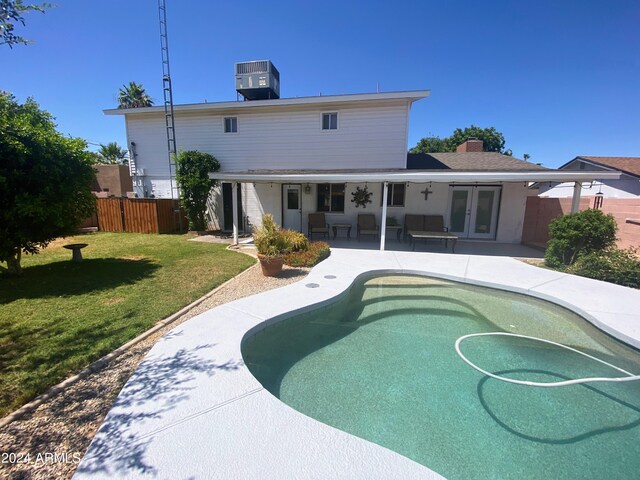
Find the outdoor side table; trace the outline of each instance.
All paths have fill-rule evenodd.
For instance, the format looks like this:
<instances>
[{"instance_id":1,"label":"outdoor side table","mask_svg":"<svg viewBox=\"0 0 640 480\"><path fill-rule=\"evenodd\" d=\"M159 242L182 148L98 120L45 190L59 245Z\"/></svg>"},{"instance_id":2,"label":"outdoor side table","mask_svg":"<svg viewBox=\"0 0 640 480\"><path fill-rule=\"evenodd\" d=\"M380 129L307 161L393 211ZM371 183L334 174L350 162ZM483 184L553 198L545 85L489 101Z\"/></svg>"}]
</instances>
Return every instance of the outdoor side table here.
<instances>
[{"instance_id":1,"label":"outdoor side table","mask_svg":"<svg viewBox=\"0 0 640 480\"><path fill-rule=\"evenodd\" d=\"M89 244L83 243L78 243L76 244L72 244L64 245L63 248L67 249L72 250L72 261L78 263L83 261L82 252L81 254L81 249L86 247Z\"/></svg>"},{"instance_id":2,"label":"outdoor side table","mask_svg":"<svg viewBox=\"0 0 640 480\"><path fill-rule=\"evenodd\" d=\"M397 239L400 243L401 240L401 234L403 230L403 226L401 225L387 225L386 228L388 230L395 230Z\"/></svg>"},{"instance_id":3,"label":"outdoor side table","mask_svg":"<svg viewBox=\"0 0 640 480\"><path fill-rule=\"evenodd\" d=\"M333 235L333 239L335 240L337 236L338 230L342 229L347 231L347 237L349 241L350 239L350 234L352 227L353 226L349 223L335 223L332 225Z\"/></svg>"}]
</instances>

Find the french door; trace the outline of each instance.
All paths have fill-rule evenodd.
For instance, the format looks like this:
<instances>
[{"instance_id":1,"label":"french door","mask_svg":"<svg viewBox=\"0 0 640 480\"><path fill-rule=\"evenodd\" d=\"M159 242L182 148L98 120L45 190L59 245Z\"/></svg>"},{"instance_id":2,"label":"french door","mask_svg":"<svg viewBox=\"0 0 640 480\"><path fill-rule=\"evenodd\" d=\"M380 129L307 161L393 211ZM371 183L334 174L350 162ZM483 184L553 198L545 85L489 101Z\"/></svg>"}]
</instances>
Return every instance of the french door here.
<instances>
[{"instance_id":1,"label":"french door","mask_svg":"<svg viewBox=\"0 0 640 480\"><path fill-rule=\"evenodd\" d=\"M449 222L449 231L463 238L490 239L495 239L496 235L498 212L500 197L501 187L497 186L451 186L448 218Z\"/></svg>"}]
</instances>

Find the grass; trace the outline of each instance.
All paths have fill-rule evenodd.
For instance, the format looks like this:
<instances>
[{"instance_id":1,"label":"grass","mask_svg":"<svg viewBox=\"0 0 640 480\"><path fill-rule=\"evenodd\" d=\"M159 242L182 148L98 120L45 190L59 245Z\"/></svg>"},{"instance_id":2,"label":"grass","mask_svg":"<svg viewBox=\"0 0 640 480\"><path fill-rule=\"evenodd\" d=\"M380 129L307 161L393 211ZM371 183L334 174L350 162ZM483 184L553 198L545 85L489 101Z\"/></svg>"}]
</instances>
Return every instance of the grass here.
<instances>
[{"instance_id":1,"label":"grass","mask_svg":"<svg viewBox=\"0 0 640 480\"><path fill-rule=\"evenodd\" d=\"M252 265L254 260L244 255L226 250L225 245L187 241L187 236L101 233L59 239L38 255L23 257L24 274L20 277L0 276L0 416L8 413L90 363L132 339L156 323ZM61 247L69 243L89 243L83 251L83 263L70 263L71 252Z\"/></svg>"}]
</instances>

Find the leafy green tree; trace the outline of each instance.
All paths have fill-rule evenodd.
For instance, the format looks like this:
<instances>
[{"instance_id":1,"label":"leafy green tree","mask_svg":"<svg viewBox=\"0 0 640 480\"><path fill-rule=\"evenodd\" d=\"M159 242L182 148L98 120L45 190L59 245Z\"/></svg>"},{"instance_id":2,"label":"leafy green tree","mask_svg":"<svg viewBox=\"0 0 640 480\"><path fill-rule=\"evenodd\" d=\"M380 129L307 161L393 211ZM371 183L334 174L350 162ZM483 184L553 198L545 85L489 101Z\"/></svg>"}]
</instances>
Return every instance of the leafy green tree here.
<instances>
[{"instance_id":1,"label":"leafy green tree","mask_svg":"<svg viewBox=\"0 0 640 480\"><path fill-rule=\"evenodd\" d=\"M545 253L545 263L552 268L561 268L572 264L580 257L612 247L616 241L617 224L614 217L610 214L604 214L601 210L593 209L589 209L579 212L558 217L549 224L549 239Z\"/></svg>"},{"instance_id":2,"label":"leafy green tree","mask_svg":"<svg viewBox=\"0 0 640 480\"><path fill-rule=\"evenodd\" d=\"M497 152L509 155L513 154L511 150L505 150L505 140L503 134L499 132L493 127L483 128L472 125L463 129L458 128L454 130L451 136L442 139L436 136L432 136L423 138L409 151L412 153L427 153L450 152L455 152L457 147L469 139L477 139L483 141L483 150L486 152Z\"/></svg>"},{"instance_id":3,"label":"leafy green tree","mask_svg":"<svg viewBox=\"0 0 640 480\"><path fill-rule=\"evenodd\" d=\"M456 147L468 140L474 138L483 141L483 150L486 152L495 152L504 153L505 140L503 134L499 132L493 127L483 128L472 125L464 129L457 128L450 137L448 137L447 142L451 151L455 151Z\"/></svg>"},{"instance_id":4,"label":"leafy green tree","mask_svg":"<svg viewBox=\"0 0 640 480\"><path fill-rule=\"evenodd\" d=\"M23 104L19 104L13 95L0 94L0 206L0 262L7 262L7 267L0 268L12 274L21 274L21 257L23 253L34 254L55 238L73 233L80 223L92 214L95 208L95 199L91 192L91 186L95 178L90 155L86 150L86 142L81 139L68 137L57 131L53 118L48 112L41 110L33 99L29 99Z\"/></svg>"},{"instance_id":5,"label":"leafy green tree","mask_svg":"<svg viewBox=\"0 0 640 480\"><path fill-rule=\"evenodd\" d=\"M44 13L46 8L50 8L53 6L48 3L24 5L22 0L0 0L0 45L6 44L11 48L17 44L22 44L26 45L33 42L15 34L14 29L17 22L25 26L25 21L22 14L32 11L38 11Z\"/></svg>"},{"instance_id":6,"label":"leafy green tree","mask_svg":"<svg viewBox=\"0 0 640 480\"><path fill-rule=\"evenodd\" d=\"M128 154L127 150L121 147L115 142L111 142L105 145L101 144L96 157L97 163L108 164L121 164L128 165Z\"/></svg>"},{"instance_id":7,"label":"leafy green tree","mask_svg":"<svg viewBox=\"0 0 640 480\"><path fill-rule=\"evenodd\" d=\"M447 152L449 148L444 139L442 139L436 136L429 137L425 137L420 140L417 145L410 150L410 153L428 153Z\"/></svg>"},{"instance_id":8,"label":"leafy green tree","mask_svg":"<svg viewBox=\"0 0 640 480\"><path fill-rule=\"evenodd\" d=\"M146 92L143 86L134 82L130 82L129 85L123 85L123 88L119 89L118 98L119 103L118 108L135 108L152 106L154 102Z\"/></svg>"},{"instance_id":9,"label":"leafy green tree","mask_svg":"<svg viewBox=\"0 0 640 480\"><path fill-rule=\"evenodd\" d=\"M176 170L176 177L180 191L180 200L189 220L189 230L203 231L207 227L205 215L207 199L212 188L216 185L216 181L209 178L209 173L218 171L220 167L218 160L213 156L207 153L196 151L181 151L175 156Z\"/></svg>"}]
</instances>

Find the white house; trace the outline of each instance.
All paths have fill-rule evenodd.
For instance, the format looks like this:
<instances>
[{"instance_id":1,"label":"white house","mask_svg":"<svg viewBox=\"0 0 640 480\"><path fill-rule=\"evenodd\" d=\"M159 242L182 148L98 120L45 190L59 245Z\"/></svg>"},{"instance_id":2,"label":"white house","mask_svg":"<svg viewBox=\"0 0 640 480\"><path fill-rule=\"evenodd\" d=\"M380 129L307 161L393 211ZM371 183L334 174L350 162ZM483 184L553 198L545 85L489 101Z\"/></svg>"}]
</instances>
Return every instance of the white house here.
<instances>
[{"instance_id":1,"label":"white house","mask_svg":"<svg viewBox=\"0 0 640 480\"><path fill-rule=\"evenodd\" d=\"M178 105L174 109L176 142L179 149L204 151L213 154L221 164L221 171L211 175L222 183L212 194L209 207L211 226L236 233L259 223L263 213L269 212L285 227L307 232L308 213L324 211L328 224L355 224L358 213L375 213L377 225L384 225L389 216L402 225L405 213L442 215L449 230L459 237L520 244L527 195L536 194L528 188L531 182L555 181L590 182L599 178L618 178L618 173L586 171L554 171L504 155L482 152L482 142L471 140L460 146L457 153L407 156L409 117L413 103L428 97L428 90L269 99L263 94L259 100ZM127 138L135 163L134 187L139 196L170 197L171 193L164 107L104 110L107 115L125 116ZM357 188L372 192L371 203L359 208L351 201ZM384 249L386 231L382 227L380 243Z\"/></svg>"},{"instance_id":2,"label":"white house","mask_svg":"<svg viewBox=\"0 0 640 480\"><path fill-rule=\"evenodd\" d=\"M605 179L584 184L582 188L582 194L590 196L600 194L605 198L640 198L640 157L613 157L591 156L579 156L559 167L559 170L570 171L584 171L621 172L620 179ZM573 185L566 183L549 183L540 185L540 197L560 198L572 196Z\"/></svg>"}]
</instances>

